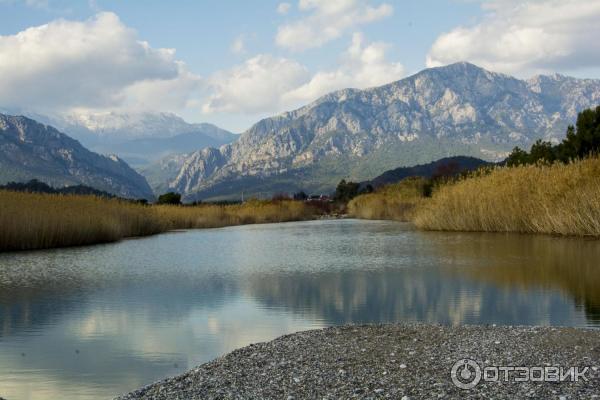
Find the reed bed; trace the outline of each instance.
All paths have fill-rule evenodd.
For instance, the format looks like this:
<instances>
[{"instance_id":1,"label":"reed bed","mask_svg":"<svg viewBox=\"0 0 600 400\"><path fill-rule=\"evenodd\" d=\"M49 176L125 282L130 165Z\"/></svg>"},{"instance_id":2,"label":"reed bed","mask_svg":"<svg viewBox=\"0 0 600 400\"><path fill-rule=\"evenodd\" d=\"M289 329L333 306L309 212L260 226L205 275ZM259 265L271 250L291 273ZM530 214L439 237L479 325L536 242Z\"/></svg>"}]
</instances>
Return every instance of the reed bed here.
<instances>
[{"instance_id":1,"label":"reed bed","mask_svg":"<svg viewBox=\"0 0 600 400\"><path fill-rule=\"evenodd\" d=\"M237 225L284 222L312 219L320 212L301 201L284 200L280 201L266 201L252 200L242 204L232 205L214 205L208 204L204 205L180 207L176 206L160 205L151 207L157 215L159 220L164 222L172 229L212 228Z\"/></svg>"},{"instance_id":2,"label":"reed bed","mask_svg":"<svg viewBox=\"0 0 600 400\"><path fill-rule=\"evenodd\" d=\"M240 205L156 206L148 206L115 199L108 199L90 196L53 195L0 191L0 251L25 250L83 245L115 241L128 237L150 235L176 229L207 228L246 224L290 221L311 219L318 211L301 202L287 201L251 201Z\"/></svg>"},{"instance_id":3,"label":"reed bed","mask_svg":"<svg viewBox=\"0 0 600 400\"><path fill-rule=\"evenodd\" d=\"M386 220L407 221L411 220L416 209L424 200L426 189L427 191L428 181L422 178L407 178L398 183L385 186L372 193L360 195L351 200L348 205L348 213L355 218L377 220Z\"/></svg>"},{"instance_id":4,"label":"reed bed","mask_svg":"<svg viewBox=\"0 0 600 400\"><path fill-rule=\"evenodd\" d=\"M443 185L435 191L433 197L419 206L414 215L413 221L418 228L429 230L537 233L582 236L600 236L600 158L590 158L568 164L542 164L514 167L497 167L488 173L471 175L454 183Z\"/></svg>"}]
</instances>

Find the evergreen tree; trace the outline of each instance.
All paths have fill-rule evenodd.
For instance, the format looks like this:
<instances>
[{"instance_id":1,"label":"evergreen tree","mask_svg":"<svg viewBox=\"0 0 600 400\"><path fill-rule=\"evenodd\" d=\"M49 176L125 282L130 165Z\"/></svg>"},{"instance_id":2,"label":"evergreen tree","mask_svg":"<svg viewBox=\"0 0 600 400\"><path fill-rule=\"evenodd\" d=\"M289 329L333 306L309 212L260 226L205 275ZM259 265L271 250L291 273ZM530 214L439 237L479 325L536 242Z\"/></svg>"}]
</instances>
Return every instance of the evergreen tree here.
<instances>
[{"instance_id":1,"label":"evergreen tree","mask_svg":"<svg viewBox=\"0 0 600 400\"><path fill-rule=\"evenodd\" d=\"M177 205L181 204L181 195L178 193L173 192L169 192L159 196L158 199L157 204L162 204Z\"/></svg>"},{"instance_id":2,"label":"evergreen tree","mask_svg":"<svg viewBox=\"0 0 600 400\"><path fill-rule=\"evenodd\" d=\"M535 142L529 153L517 147L514 149L506 160L507 166L512 166L536 163L540 161L551 162L559 161L564 162L569 162L570 160L579 159L592 155L597 155L600 151L600 105L594 109L588 109L583 111L578 114L576 125L568 127L566 137L560 144L554 146L549 142L539 140Z\"/></svg>"}]
</instances>

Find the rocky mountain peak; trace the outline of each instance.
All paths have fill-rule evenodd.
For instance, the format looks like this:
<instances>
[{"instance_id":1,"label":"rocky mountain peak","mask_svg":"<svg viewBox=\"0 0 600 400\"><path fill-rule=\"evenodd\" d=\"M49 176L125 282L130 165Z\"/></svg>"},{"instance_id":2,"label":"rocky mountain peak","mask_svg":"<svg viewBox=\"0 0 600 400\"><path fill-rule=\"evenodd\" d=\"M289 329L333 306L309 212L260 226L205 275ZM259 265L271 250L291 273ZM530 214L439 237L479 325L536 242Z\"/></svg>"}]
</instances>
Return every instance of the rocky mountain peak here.
<instances>
[{"instance_id":1,"label":"rocky mountain peak","mask_svg":"<svg viewBox=\"0 0 600 400\"><path fill-rule=\"evenodd\" d=\"M388 169L428 162L447 156L464 155L496 160L503 158L515 146L529 147L536 139L558 140L563 137L568 124L573 123L578 111L600 103L600 81L571 78L558 75L535 77L527 81L489 71L469 63L463 62L441 67L427 69L401 80L382 86L363 90L345 89L328 94L301 108L259 121L233 143L214 150L192 153L168 185L190 197L216 193L216 188L233 187L226 182L257 182L257 178L265 179L256 184L290 191L296 189L330 190L340 178L367 179ZM277 181L288 182L278 186L268 182Z\"/></svg>"},{"instance_id":2,"label":"rocky mountain peak","mask_svg":"<svg viewBox=\"0 0 600 400\"><path fill-rule=\"evenodd\" d=\"M77 141L51 127L22 116L12 116L0 114L0 181L4 183L11 181L27 181L31 179L38 179L53 186L61 186L82 184L123 197L153 199L153 193L145 179L116 156L109 157L100 155L87 150Z\"/></svg>"}]
</instances>

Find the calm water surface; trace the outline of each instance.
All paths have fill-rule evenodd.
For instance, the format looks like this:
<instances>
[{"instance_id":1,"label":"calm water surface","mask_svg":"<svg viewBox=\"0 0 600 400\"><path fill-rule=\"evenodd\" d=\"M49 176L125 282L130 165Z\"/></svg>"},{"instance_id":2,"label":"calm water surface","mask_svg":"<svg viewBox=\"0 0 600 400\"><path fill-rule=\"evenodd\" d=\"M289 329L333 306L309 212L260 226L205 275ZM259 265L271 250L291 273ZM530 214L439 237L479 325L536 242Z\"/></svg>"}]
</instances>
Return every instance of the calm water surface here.
<instances>
[{"instance_id":1,"label":"calm water surface","mask_svg":"<svg viewBox=\"0 0 600 400\"><path fill-rule=\"evenodd\" d=\"M439 233L416 232L404 223L338 220L237 227L181 232L90 247L0 255L0 396L10 399L105 399L180 372L252 342L267 341L285 333L346 323L421 321L447 324L478 323L600 326L600 241L519 235Z\"/></svg>"}]
</instances>

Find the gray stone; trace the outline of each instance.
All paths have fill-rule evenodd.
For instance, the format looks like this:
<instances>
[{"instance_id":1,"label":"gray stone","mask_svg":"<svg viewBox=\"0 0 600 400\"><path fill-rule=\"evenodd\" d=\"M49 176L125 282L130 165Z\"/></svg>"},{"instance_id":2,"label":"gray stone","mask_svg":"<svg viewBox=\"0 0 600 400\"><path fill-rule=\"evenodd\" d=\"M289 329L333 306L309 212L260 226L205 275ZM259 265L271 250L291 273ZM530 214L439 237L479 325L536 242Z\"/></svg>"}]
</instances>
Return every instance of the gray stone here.
<instances>
[{"instance_id":1,"label":"gray stone","mask_svg":"<svg viewBox=\"0 0 600 400\"><path fill-rule=\"evenodd\" d=\"M454 327L418 325L377 325L336 327L287 335L266 343L261 343L237 350L182 375L153 384L124 396L119 399L217 399L221 398L242 399L281 399L292 394L297 399L330 398L368 398L383 397L407 399L432 398L556 398L589 398L600 392L599 373L590 368L589 381L553 383L482 382L471 390L460 389L452 383L451 370L455 363L465 358L473 358L481 367L487 359L492 366L543 366L547 364L561 366L599 365L600 359L600 330L568 328L465 326ZM389 360L391 349L409 347L415 350L415 354L407 356L405 369ZM288 369L272 368L265 371L264 366L281 359L290 360ZM367 351L356 352L357 345ZM382 368L388 373L384 377L381 373ZM494 344L501 339L502 345ZM347 373L339 374L341 368Z\"/></svg>"}]
</instances>

